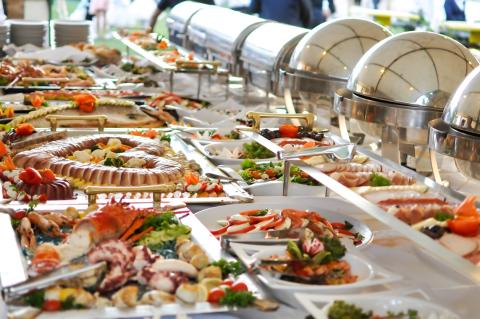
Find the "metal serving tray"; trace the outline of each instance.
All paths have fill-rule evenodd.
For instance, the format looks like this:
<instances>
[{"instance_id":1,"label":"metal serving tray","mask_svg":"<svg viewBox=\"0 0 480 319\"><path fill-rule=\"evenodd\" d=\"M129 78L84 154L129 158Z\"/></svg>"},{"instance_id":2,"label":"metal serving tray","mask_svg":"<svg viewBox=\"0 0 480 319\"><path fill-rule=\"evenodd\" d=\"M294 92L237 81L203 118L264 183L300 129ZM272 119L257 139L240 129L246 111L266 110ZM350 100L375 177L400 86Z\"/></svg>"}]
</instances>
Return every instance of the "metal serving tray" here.
<instances>
[{"instance_id":1,"label":"metal serving tray","mask_svg":"<svg viewBox=\"0 0 480 319\"><path fill-rule=\"evenodd\" d=\"M410 239L419 246L431 257L475 283L480 283L480 267L473 264L467 260L455 254L432 239L403 222L349 188L346 187L314 167L311 166L299 159L290 159L287 161L301 169L333 192L356 206L366 213ZM374 153L364 148L357 146L357 153L367 156L371 161L379 164L391 170L399 172L407 176L414 178L418 184L427 186L430 190L449 201L460 202L464 200L466 196L460 193L436 183L431 179L421 175L407 168L397 164ZM279 149L278 145L266 139L258 133L249 131L244 133L254 140L277 154L283 151ZM327 133L337 144L348 142L333 134ZM290 117L293 115L277 115L280 117ZM288 182L285 187L288 193ZM297 117L302 115L296 114Z\"/></svg>"},{"instance_id":2,"label":"metal serving tray","mask_svg":"<svg viewBox=\"0 0 480 319\"><path fill-rule=\"evenodd\" d=\"M147 60L163 72L169 72L169 88L170 92L174 92L174 75L177 73L196 74L198 76L197 89L197 99L200 98L200 94L202 83L203 75L209 76L214 75L224 77L228 80L229 72L225 69L216 67L196 68L179 68L163 61L153 53L142 48L128 39L122 36L118 33L114 31L113 37L123 43L127 48L127 55L129 54L129 50L131 50ZM176 47L181 53L189 54L186 50L180 47ZM228 85L226 85L226 96L228 96Z\"/></svg>"},{"instance_id":3,"label":"metal serving tray","mask_svg":"<svg viewBox=\"0 0 480 319\"><path fill-rule=\"evenodd\" d=\"M42 313L38 318L65 318L65 316L72 318L125 318L154 316L156 314L161 314L161 316L174 315L178 313L193 314L219 313L236 310L228 307L213 305L207 302L203 302L192 305L176 303L157 307L142 305L133 308L125 309L121 309L114 307L108 307L100 309L91 309ZM4 259L10 262L0 264L0 289L6 287L25 281L28 278L27 271L28 262L23 253L18 241L17 236L12 228L9 215L4 213L0 213L0 228L2 235L2 240L0 240L0 251L2 251ZM192 230L191 234L193 240L203 248L211 260L217 260L221 258L226 258L231 259L232 257L222 250L220 243L205 227L195 216L190 210L183 209L181 212L176 212L178 217L183 224L190 226ZM244 274L239 278L248 284L250 290L260 297L264 297L266 293L256 284L251 275ZM63 209L50 208L47 206L36 211L45 211L62 213ZM84 205L77 205L72 206L80 210L87 207Z\"/></svg>"},{"instance_id":4,"label":"metal serving tray","mask_svg":"<svg viewBox=\"0 0 480 319\"><path fill-rule=\"evenodd\" d=\"M192 204L209 204L214 203L221 204L244 202L249 202L253 200L253 197L245 191L236 183L222 183L226 197L187 198L170 198L162 197L161 201L170 203L181 202ZM170 146L176 152L181 152L186 155L187 160L192 160L199 164L202 169L202 173L212 173L227 176L213 164L204 156L192 146L186 143L172 131L171 140ZM104 134L118 134L123 135L128 134L129 129L107 129L103 132L99 132L92 128L90 129L64 129L67 133L67 137L74 137L87 135ZM88 196L82 191L76 191L77 199L73 200L49 200L48 204L60 205L85 204L89 201ZM136 197L131 200L138 203L143 203L152 202L152 197L148 196L144 197L140 198ZM18 202L14 201L9 204L13 205L26 206ZM100 197L98 201L105 202L108 198L104 197ZM110 187L113 194L115 189L121 189L118 187ZM39 131L48 131L48 129L36 129ZM160 130L168 133L170 129ZM0 199L4 198L0 192Z\"/></svg>"}]
</instances>

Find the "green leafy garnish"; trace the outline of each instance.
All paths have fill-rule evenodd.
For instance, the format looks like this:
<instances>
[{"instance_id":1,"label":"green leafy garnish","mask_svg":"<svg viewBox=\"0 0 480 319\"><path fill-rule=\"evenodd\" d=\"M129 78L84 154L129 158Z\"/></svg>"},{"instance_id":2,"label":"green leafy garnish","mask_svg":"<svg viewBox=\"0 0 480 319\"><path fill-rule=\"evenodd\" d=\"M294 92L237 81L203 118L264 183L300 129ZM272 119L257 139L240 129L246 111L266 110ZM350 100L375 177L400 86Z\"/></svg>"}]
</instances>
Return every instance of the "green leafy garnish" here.
<instances>
[{"instance_id":1,"label":"green leafy garnish","mask_svg":"<svg viewBox=\"0 0 480 319\"><path fill-rule=\"evenodd\" d=\"M241 167L243 170L251 168L255 168L256 167L256 163L253 161L249 159L245 159L243 162L242 160Z\"/></svg>"},{"instance_id":2,"label":"green leafy garnish","mask_svg":"<svg viewBox=\"0 0 480 319\"><path fill-rule=\"evenodd\" d=\"M105 158L104 165L106 166L121 167L125 165L124 161L122 159L118 158L107 158L106 160Z\"/></svg>"},{"instance_id":3,"label":"green leafy garnish","mask_svg":"<svg viewBox=\"0 0 480 319\"><path fill-rule=\"evenodd\" d=\"M11 222L12 228L16 229L20 224L21 222L21 220L17 219L13 219L12 217Z\"/></svg>"},{"instance_id":4,"label":"green leafy garnish","mask_svg":"<svg viewBox=\"0 0 480 319\"><path fill-rule=\"evenodd\" d=\"M249 159L261 159L270 158L275 156L274 153L269 150L260 144L256 142L251 142L253 143L247 143L243 145L243 154L242 158Z\"/></svg>"},{"instance_id":5,"label":"green leafy garnish","mask_svg":"<svg viewBox=\"0 0 480 319\"><path fill-rule=\"evenodd\" d=\"M140 229L140 230L144 230L149 227L153 227L155 230L149 233L139 241L139 243L147 246L151 249L156 251L164 249L165 243L171 241L176 240L178 237L188 235L191 233L191 228L186 225L180 224L172 212L167 212L155 215L147 218Z\"/></svg>"},{"instance_id":6,"label":"green leafy garnish","mask_svg":"<svg viewBox=\"0 0 480 319\"><path fill-rule=\"evenodd\" d=\"M235 277L245 272L245 269L239 261L229 261L222 258L217 261L216 261L211 264L212 266L216 266L220 268L222 272L222 277L225 278L229 276L229 275L233 275Z\"/></svg>"},{"instance_id":7,"label":"green leafy garnish","mask_svg":"<svg viewBox=\"0 0 480 319\"><path fill-rule=\"evenodd\" d=\"M237 292L228 289L223 297L221 298L219 303L222 305L232 306L243 307L247 307L253 303L255 299L252 292L247 291L243 291Z\"/></svg>"},{"instance_id":8,"label":"green leafy garnish","mask_svg":"<svg viewBox=\"0 0 480 319\"><path fill-rule=\"evenodd\" d=\"M27 295L26 295L24 299L27 304L34 307L42 309L45 299L45 292L42 290L36 290L38 291L34 291Z\"/></svg>"},{"instance_id":9,"label":"green leafy garnish","mask_svg":"<svg viewBox=\"0 0 480 319\"><path fill-rule=\"evenodd\" d=\"M439 211L435 213L434 218L435 220L443 222L454 218L454 216L447 212Z\"/></svg>"},{"instance_id":10,"label":"green leafy garnish","mask_svg":"<svg viewBox=\"0 0 480 319\"><path fill-rule=\"evenodd\" d=\"M76 303L75 301L75 297L73 296L68 296L65 300L61 302L61 309L64 310L81 309L85 308L84 306Z\"/></svg>"},{"instance_id":11,"label":"green leafy garnish","mask_svg":"<svg viewBox=\"0 0 480 319\"><path fill-rule=\"evenodd\" d=\"M325 246L325 250L330 252L332 254L325 258L329 261L325 262L326 263L333 261L338 260L344 257L346 252L346 248L341 242L338 238L334 238L322 237L321 240Z\"/></svg>"},{"instance_id":12,"label":"green leafy garnish","mask_svg":"<svg viewBox=\"0 0 480 319\"><path fill-rule=\"evenodd\" d=\"M376 173L373 173L370 175L369 184L371 186L377 187L382 186L389 186L393 183L390 180L382 175Z\"/></svg>"},{"instance_id":13,"label":"green leafy garnish","mask_svg":"<svg viewBox=\"0 0 480 319\"><path fill-rule=\"evenodd\" d=\"M171 141L171 136L167 134L163 135L160 137L161 142L162 141L166 141L170 143Z\"/></svg>"}]
</instances>

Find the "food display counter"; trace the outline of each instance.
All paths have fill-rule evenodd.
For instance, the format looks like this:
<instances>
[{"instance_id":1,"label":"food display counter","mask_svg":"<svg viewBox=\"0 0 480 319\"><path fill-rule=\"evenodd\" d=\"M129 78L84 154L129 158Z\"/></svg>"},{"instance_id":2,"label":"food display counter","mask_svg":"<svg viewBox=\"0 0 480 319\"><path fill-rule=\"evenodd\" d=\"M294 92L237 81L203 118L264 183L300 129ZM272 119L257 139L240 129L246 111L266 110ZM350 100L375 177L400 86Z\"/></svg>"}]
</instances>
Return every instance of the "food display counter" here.
<instances>
[{"instance_id":1,"label":"food display counter","mask_svg":"<svg viewBox=\"0 0 480 319\"><path fill-rule=\"evenodd\" d=\"M480 277L480 212L475 196L465 195L443 182L436 156L445 155L455 159L459 173L477 180L478 107L476 101L480 71L469 51L452 39L429 32L410 32L392 36L378 24L359 19L342 19L326 23L310 31L222 9L185 2L172 9L169 21L171 40L143 32L118 33L114 36L136 53L103 65L92 61L67 61L78 69L61 65L67 77L75 70L89 73L92 81L109 77L115 88L66 87L56 77L40 90L23 81L24 92L0 95L0 235L0 249L6 262L0 263L0 317L13 318L159 318L183 315L194 318L269 318L306 317L336 319L361 312L368 318L476 318ZM315 107L317 94L336 95L333 109L339 116L340 130L319 125L315 113L293 108L291 103L275 112L258 112L269 106L264 101L250 106L219 93L229 89L229 81L214 82L224 67L250 84L272 94L298 96ZM384 153L348 141L348 121L356 120L366 133L381 141ZM403 164L399 154L417 155L409 147L429 152L435 179L426 176L419 165L415 171ZM2 59L1 64L32 70L52 70L52 61L25 61L15 56ZM25 80L21 70L14 74L1 74L6 86ZM95 46L89 48L96 60L107 49ZM65 49L51 49L52 58ZM238 22L222 28L225 20ZM202 75L213 79L198 82ZM39 81L41 74L31 73Z\"/></svg>"}]
</instances>

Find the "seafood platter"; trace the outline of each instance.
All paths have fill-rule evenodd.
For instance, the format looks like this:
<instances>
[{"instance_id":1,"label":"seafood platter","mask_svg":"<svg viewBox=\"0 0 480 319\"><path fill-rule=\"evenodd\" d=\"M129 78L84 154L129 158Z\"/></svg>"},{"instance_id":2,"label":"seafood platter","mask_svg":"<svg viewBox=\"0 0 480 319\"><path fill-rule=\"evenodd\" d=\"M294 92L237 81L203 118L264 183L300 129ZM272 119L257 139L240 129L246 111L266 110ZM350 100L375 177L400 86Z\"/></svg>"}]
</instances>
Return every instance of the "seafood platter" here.
<instances>
[{"instance_id":1,"label":"seafood platter","mask_svg":"<svg viewBox=\"0 0 480 319\"><path fill-rule=\"evenodd\" d=\"M344 114L342 128L318 126L320 112L294 113L301 103L333 92L332 80L342 88L359 59L378 47L390 33L369 22L346 19L324 25L330 37L321 37L321 25L302 41L308 30L230 13L245 23L220 33L221 17L206 13L229 11L186 1L171 11L172 40L143 31L119 32L114 37L128 48L125 57L113 49L81 44L73 46L90 59L49 59L47 51L29 52L31 59L7 57L0 60L0 81L5 93L0 96L0 247L0 318L282 318L453 319L478 317L478 294L480 290L480 212L476 196L458 191L439 178L432 179L379 154L379 141L359 146L346 139L352 114ZM474 96L478 70L471 73L446 107L444 117L430 122L432 152L453 157L462 175L475 176L477 133L474 104L460 96ZM302 51L331 40L338 32L340 43L355 43L355 54L348 56L342 76L331 73L326 61L320 74L308 64L285 64L312 55ZM273 93L287 99L286 106L242 99L250 83L268 97ZM350 41L355 24L367 28ZM218 40L202 41L201 34L218 34ZM214 85L226 90L227 99L210 89ZM231 81L224 65L244 82ZM278 39L267 37L278 30L285 30ZM369 28L379 30L378 35L369 40ZM460 143L466 151L453 147L450 141ZM357 38L368 42L357 49ZM422 32L421 37L439 38ZM211 17L211 23L197 22ZM304 110L314 109L307 103Z\"/></svg>"}]
</instances>

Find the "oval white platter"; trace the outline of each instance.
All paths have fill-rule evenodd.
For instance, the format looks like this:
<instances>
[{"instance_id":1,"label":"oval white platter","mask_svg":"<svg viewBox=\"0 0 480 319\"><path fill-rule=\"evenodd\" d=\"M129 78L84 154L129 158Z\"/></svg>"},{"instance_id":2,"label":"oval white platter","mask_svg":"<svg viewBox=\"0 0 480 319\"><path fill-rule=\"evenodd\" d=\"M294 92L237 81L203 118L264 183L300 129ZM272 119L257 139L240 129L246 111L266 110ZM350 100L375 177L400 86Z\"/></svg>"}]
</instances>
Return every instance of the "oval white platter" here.
<instances>
[{"instance_id":1,"label":"oval white platter","mask_svg":"<svg viewBox=\"0 0 480 319\"><path fill-rule=\"evenodd\" d=\"M292 208L300 210L306 210L319 212L324 217L331 222L343 222L346 220L354 226L354 230L360 233L364 238L362 246L368 245L373 238L373 233L368 226L352 216L356 214L363 214L359 209L344 200L333 198L305 197L279 197L269 202L242 204L236 204L225 206L219 206L202 210L194 215L210 230L220 228L218 220L224 220L228 217L246 210L257 209L279 209Z\"/></svg>"},{"instance_id":2,"label":"oval white platter","mask_svg":"<svg viewBox=\"0 0 480 319\"><path fill-rule=\"evenodd\" d=\"M224 148L232 152L236 149L241 150L243 146L246 142L244 141L236 141L232 142L226 142L212 143L208 145L203 145L200 150L206 156L213 162L218 165L234 165L238 166L245 160L239 158L220 156L221 155L216 155L217 151L221 151ZM256 162L259 161L264 161L275 160L275 158L271 158L261 159L251 159Z\"/></svg>"}]
</instances>

